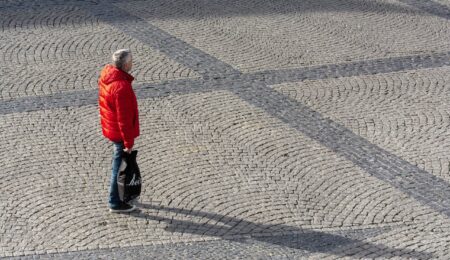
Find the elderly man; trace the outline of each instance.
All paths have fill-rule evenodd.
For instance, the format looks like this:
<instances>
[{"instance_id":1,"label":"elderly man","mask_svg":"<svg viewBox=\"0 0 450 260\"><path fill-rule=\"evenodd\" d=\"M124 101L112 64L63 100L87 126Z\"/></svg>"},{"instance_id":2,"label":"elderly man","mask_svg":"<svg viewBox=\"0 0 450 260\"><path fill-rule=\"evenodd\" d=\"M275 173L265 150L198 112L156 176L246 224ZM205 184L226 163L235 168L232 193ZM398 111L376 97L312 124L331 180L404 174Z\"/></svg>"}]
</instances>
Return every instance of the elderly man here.
<instances>
[{"instance_id":1,"label":"elderly man","mask_svg":"<svg viewBox=\"0 0 450 260\"><path fill-rule=\"evenodd\" d=\"M118 213L123 212L130 212L136 209L135 206L120 200L118 188L118 174L123 152L131 153L134 143L135 138L139 137L139 125L137 100L131 84L134 79L129 73L132 67L132 56L130 50L126 49L122 49L115 52L112 57L112 63L105 66L102 71L99 80L99 103L102 131L104 136L114 143L114 151L112 163L112 172L109 193L109 203L110 211Z\"/></svg>"}]
</instances>

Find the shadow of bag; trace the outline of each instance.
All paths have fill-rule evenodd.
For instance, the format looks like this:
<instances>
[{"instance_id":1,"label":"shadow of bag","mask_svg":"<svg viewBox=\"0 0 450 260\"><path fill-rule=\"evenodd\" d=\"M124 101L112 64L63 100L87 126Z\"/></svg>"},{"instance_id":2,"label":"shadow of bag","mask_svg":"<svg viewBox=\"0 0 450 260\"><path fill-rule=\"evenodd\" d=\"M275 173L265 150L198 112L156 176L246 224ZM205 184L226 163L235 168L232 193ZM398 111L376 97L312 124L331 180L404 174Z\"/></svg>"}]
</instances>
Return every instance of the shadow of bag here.
<instances>
[{"instance_id":1,"label":"shadow of bag","mask_svg":"<svg viewBox=\"0 0 450 260\"><path fill-rule=\"evenodd\" d=\"M129 154L124 152L122 156L122 160L118 176L118 186L120 199L125 202L128 202L135 199L140 196L142 183L140 172L136 159L137 155L137 151L135 150Z\"/></svg>"}]
</instances>

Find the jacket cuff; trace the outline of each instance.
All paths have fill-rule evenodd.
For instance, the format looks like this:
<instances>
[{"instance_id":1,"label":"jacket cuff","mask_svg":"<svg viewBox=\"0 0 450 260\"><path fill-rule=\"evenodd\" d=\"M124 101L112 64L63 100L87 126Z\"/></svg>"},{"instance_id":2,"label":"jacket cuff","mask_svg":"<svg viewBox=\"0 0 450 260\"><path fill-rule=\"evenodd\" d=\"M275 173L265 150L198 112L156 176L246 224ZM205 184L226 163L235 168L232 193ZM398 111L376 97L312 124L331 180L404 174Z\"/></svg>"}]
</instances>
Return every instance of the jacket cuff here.
<instances>
[{"instance_id":1,"label":"jacket cuff","mask_svg":"<svg viewBox=\"0 0 450 260\"><path fill-rule=\"evenodd\" d=\"M125 140L124 143L125 148L132 150L130 149L132 149L134 144L134 140Z\"/></svg>"}]
</instances>

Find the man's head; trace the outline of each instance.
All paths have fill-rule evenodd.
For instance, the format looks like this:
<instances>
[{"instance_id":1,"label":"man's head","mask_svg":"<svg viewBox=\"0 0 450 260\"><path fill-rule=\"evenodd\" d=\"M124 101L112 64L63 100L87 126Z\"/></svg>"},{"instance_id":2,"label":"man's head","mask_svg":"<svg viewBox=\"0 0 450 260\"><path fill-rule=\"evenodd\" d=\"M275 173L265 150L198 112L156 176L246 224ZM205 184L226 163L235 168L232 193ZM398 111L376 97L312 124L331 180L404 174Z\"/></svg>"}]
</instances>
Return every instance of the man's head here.
<instances>
[{"instance_id":1,"label":"man's head","mask_svg":"<svg viewBox=\"0 0 450 260\"><path fill-rule=\"evenodd\" d=\"M126 72L128 72L131 70L132 66L132 58L131 51L128 49L120 49L113 53L112 58L113 65L118 68Z\"/></svg>"}]
</instances>

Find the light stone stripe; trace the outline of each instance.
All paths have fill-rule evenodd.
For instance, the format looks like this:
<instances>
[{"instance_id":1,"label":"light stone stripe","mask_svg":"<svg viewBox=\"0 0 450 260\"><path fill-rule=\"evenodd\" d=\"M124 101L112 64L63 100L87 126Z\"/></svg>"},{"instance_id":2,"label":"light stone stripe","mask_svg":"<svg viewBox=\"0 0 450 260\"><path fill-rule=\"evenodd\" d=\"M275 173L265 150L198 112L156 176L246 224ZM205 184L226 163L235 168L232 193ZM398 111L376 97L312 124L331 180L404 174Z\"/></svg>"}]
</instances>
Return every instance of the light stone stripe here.
<instances>
[{"instance_id":1,"label":"light stone stripe","mask_svg":"<svg viewBox=\"0 0 450 260\"><path fill-rule=\"evenodd\" d=\"M435 1L431 0L400 0L400 2L404 3L419 9L435 16L442 17L440 18L450 19L450 9L446 6Z\"/></svg>"},{"instance_id":2,"label":"light stone stripe","mask_svg":"<svg viewBox=\"0 0 450 260\"><path fill-rule=\"evenodd\" d=\"M351 63L330 64L297 69L275 70L243 75L249 80L258 79L264 81L267 85L271 85L290 82L296 82L304 80L314 80L332 78L346 77L396 72L421 69L442 67L450 65L450 52L437 53L426 55L416 55L382 59L359 61Z\"/></svg>"},{"instance_id":3,"label":"light stone stripe","mask_svg":"<svg viewBox=\"0 0 450 260\"><path fill-rule=\"evenodd\" d=\"M82 107L97 104L98 100L98 89L92 90L85 90L65 92L47 96L36 96L24 97L2 101L0 103L0 115L15 113L19 113L45 110L49 110L67 107ZM135 91L138 99L144 99L154 97L196 92L201 92L200 87L207 85L200 80L188 79L174 81L154 84L138 84L134 85ZM210 88L205 91L210 91L214 88Z\"/></svg>"},{"instance_id":4,"label":"light stone stripe","mask_svg":"<svg viewBox=\"0 0 450 260\"><path fill-rule=\"evenodd\" d=\"M320 231L305 230L301 232L295 232L288 234L265 236L229 237L225 239L206 241L194 241L182 243L156 244L145 246L134 246L106 249L87 250L79 251L16 257L10 259L34 259L42 257L52 259L96 259L100 258L129 259L144 259L155 258L159 259L163 258L174 259L210 259L212 251L220 257L225 256L242 259L266 259L268 255L282 259L291 259L300 257L307 257L317 253L336 252L337 255L345 256L345 252L338 252L340 247L358 244L367 248L378 252L382 255L387 255L393 253L419 258L430 258L431 254L416 252L412 252L409 250L390 248L383 246L362 242L365 239L379 235L392 230L391 226L372 228L356 229L336 231ZM175 209L177 212L181 209ZM203 213L209 215L213 214ZM182 223L186 225L189 223Z\"/></svg>"},{"instance_id":5,"label":"light stone stripe","mask_svg":"<svg viewBox=\"0 0 450 260\"><path fill-rule=\"evenodd\" d=\"M213 79L187 79L168 81L162 83L135 85L138 99L143 99L152 97L201 92L216 90L220 88L224 89L235 88L255 84L271 85L290 82L296 82L304 80L309 80L355 76L404 71L429 68L435 68L450 65L450 52L446 52L437 54L408 56L402 57L362 61L351 63L333 64L303 68L260 72L249 74L236 74L219 76ZM55 109L63 107L78 107L95 104L97 103L97 90L83 90L77 91L61 93L49 96L24 97L0 102L0 115L5 114L35 111L49 109Z\"/></svg>"},{"instance_id":6,"label":"light stone stripe","mask_svg":"<svg viewBox=\"0 0 450 260\"><path fill-rule=\"evenodd\" d=\"M173 60L193 70L206 78L227 74L240 74L240 72L231 66L192 46L162 30L141 18L127 12L106 2L100 2L98 5L84 6L93 16L97 17L104 22L132 37L139 40L164 54Z\"/></svg>"},{"instance_id":7,"label":"light stone stripe","mask_svg":"<svg viewBox=\"0 0 450 260\"><path fill-rule=\"evenodd\" d=\"M138 99L203 92L225 89L231 91L244 101L260 109L333 151L339 156L352 162L367 173L392 186L446 217L450 217L450 184L370 142L307 106L272 89L268 85L307 80L354 76L433 68L449 65L449 52L426 55L363 61L284 70L274 70L242 75L231 67L164 32L123 11L126 23L121 30L162 52L169 57L201 73L204 79L176 80L164 83L135 85ZM182 208L156 207L150 212L171 213L177 217L156 214L138 220L142 223L149 220L158 222L157 229L173 233L198 235L207 233L220 241L177 243L171 240L165 245L127 247L121 242L134 240L132 235L115 244L107 242L110 247L126 247L113 249L100 249L49 255L38 251L25 251L32 236L46 229L47 225L39 225L42 205L16 203L20 211L7 211L3 216L18 229L10 229L15 239L11 243L8 236L4 237L8 243L6 249L15 255L37 253L33 258L43 259L48 258L72 259L89 258L147 258L151 257L172 259L189 258L207 259L228 257L233 258L256 259L266 258L270 255L277 259L289 259L308 256L319 259L318 254L332 254L331 258L350 256L354 258L383 258L398 257L423 259L438 258L437 243L444 244L439 248L444 252L446 241L444 236L448 225L438 224L424 225L423 220L410 220L420 226L408 232L408 241L397 243L395 247L390 247L388 236L394 240L402 237L393 235L396 231L401 234L401 229L394 229L382 239L366 241L370 237L377 236L390 230L382 228L336 232L306 230L296 233L270 234L269 228L266 236L256 233L248 238L221 236L222 231L230 230L219 225L212 227L213 222L222 220L232 225L237 222L249 230L276 227L268 223L252 222L236 217L230 211L222 215L192 210L191 206ZM19 98L0 102L0 115L66 107L81 107L96 104L98 92L94 89L54 94L50 96ZM448 20L448 12L432 1L399 0ZM89 220L91 230L108 230L112 217L107 217L105 222L98 223L92 222L92 208L80 212L81 219ZM39 229L29 230L9 216L20 216L20 212L26 212ZM71 118L69 112L58 115L53 122L53 110L40 120L52 119L53 123L64 117L64 122L80 122L85 118ZM57 224L64 209L68 204L56 204L48 221ZM60 243L53 244L47 253L65 251L63 244L72 242L59 239ZM77 245L79 249L85 248L100 235L87 232L88 239ZM78 142L73 146L69 146L70 157L83 150L84 146ZM99 9L112 11L117 9L106 1L102 1ZM203 225L192 221L186 217L210 219L211 223ZM63 143L72 144L71 131L60 136ZM91 106L86 118L96 118L95 107ZM7 127L20 124L14 116ZM34 124L30 122L27 133L38 133L32 128ZM405 217L400 221L407 226L413 224ZM43 145L52 147L58 143L49 143L43 138ZM50 225L52 235L62 231ZM22 117L25 123L30 114L16 115ZM175 55L177 53L189 52L188 57ZM80 209L85 206L84 202L74 203ZM85 140L96 140L94 133ZM47 246L45 237L39 237L43 244ZM37 140L26 145L42 144ZM161 38L155 40L150 38L156 35ZM54 199L50 196L45 201L49 202ZM25 210L30 205L35 210ZM86 170L93 164L86 163ZM78 218L72 223L81 223ZM153 232L143 228L142 232ZM158 225L170 222L168 226ZM114 12L109 23L114 20ZM89 124L96 125L91 119ZM78 181L80 187L85 185ZM75 231L73 239L77 239ZM420 241L416 246L414 241ZM58 235L53 241L57 242Z\"/></svg>"},{"instance_id":8,"label":"light stone stripe","mask_svg":"<svg viewBox=\"0 0 450 260\"><path fill-rule=\"evenodd\" d=\"M314 140L329 148L337 154L345 158L361 168L367 173L389 184L425 205L450 218L450 184L444 180L427 172L395 155L373 144L341 125L329 119L324 118L321 114L302 104L276 91L263 86L252 86L235 90L235 94L249 103L263 109L272 116L279 119Z\"/></svg>"}]
</instances>

